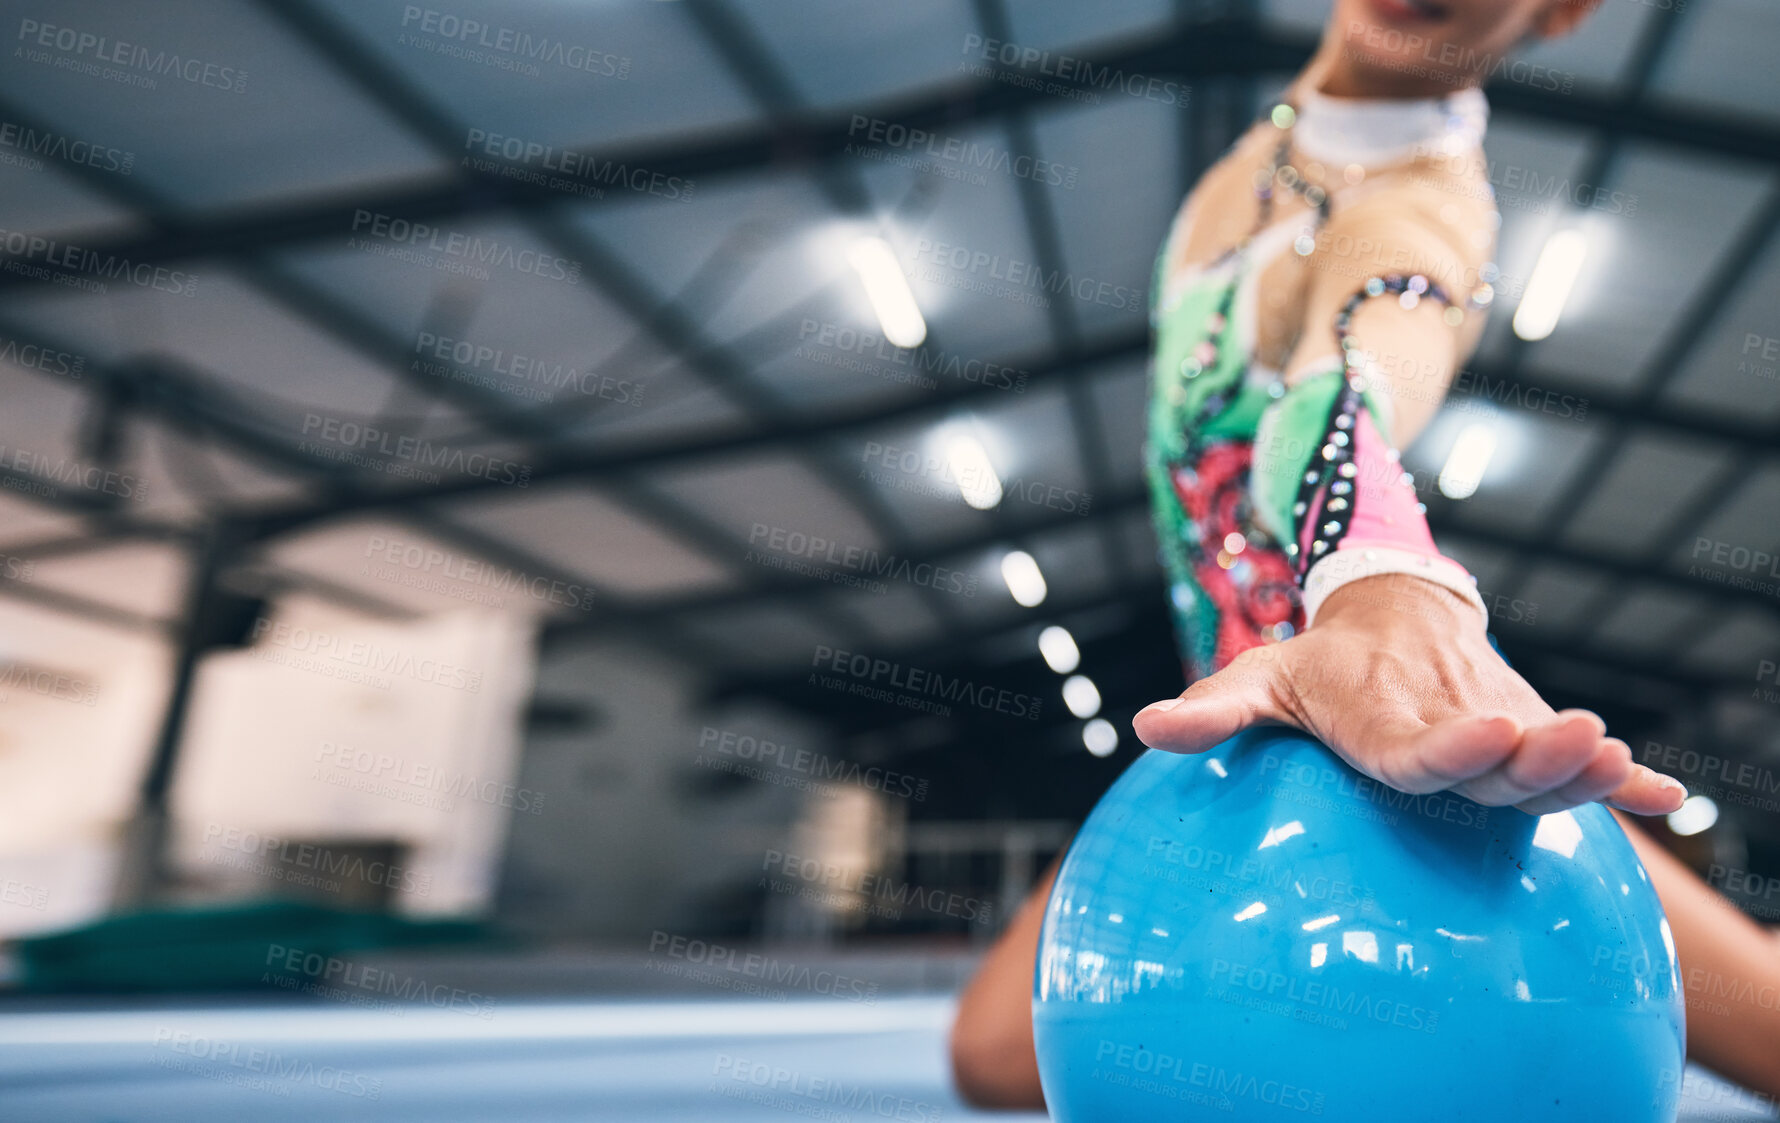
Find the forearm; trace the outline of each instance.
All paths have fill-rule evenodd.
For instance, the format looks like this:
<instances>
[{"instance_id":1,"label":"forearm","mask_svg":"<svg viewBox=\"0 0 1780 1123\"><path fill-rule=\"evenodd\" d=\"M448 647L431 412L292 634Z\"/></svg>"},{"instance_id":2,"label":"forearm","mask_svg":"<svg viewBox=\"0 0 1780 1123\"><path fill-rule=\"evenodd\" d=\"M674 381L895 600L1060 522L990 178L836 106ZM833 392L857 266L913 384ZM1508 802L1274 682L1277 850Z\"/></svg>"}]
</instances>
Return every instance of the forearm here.
<instances>
[{"instance_id":1,"label":"forearm","mask_svg":"<svg viewBox=\"0 0 1780 1123\"><path fill-rule=\"evenodd\" d=\"M1032 992L1038 942L1046 905L1061 859L1060 855L1048 868L980 964L977 973L961 994L951 1034L950 1051L955 1083L966 1100L979 1107L1043 1110L1044 1102L1038 1073L1031 1018Z\"/></svg>"},{"instance_id":2,"label":"forearm","mask_svg":"<svg viewBox=\"0 0 1780 1123\"><path fill-rule=\"evenodd\" d=\"M1719 1073L1765 1095L1780 1098L1780 972L1780 944L1623 815L1618 816L1650 875L1673 932L1687 1004L1688 1056Z\"/></svg>"}]
</instances>

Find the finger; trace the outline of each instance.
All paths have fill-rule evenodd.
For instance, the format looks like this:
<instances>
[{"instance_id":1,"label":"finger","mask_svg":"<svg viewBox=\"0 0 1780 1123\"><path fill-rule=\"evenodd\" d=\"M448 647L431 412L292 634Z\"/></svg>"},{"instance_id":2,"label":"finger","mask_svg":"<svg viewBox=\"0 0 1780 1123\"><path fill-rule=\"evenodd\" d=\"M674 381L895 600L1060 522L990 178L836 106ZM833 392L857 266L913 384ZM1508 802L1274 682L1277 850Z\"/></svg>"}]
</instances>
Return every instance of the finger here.
<instances>
[{"instance_id":1,"label":"finger","mask_svg":"<svg viewBox=\"0 0 1780 1123\"><path fill-rule=\"evenodd\" d=\"M1517 809L1532 815L1544 815L1578 806L1601 799L1618 788L1632 773L1631 749L1624 742L1615 738L1606 738L1601 743L1594 758L1575 778L1557 788L1516 805Z\"/></svg>"},{"instance_id":2,"label":"finger","mask_svg":"<svg viewBox=\"0 0 1780 1123\"><path fill-rule=\"evenodd\" d=\"M1597 715L1585 710L1567 710L1526 729L1512 754L1494 769L1467 782L1460 790L1471 799L1489 806L1515 805L1563 786L1581 774L1595 758L1604 740L1605 724Z\"/></svg>"},{"instance_id":3,"label":"finger","mask_svg":"<svg viewBox=\"0 0 1780 1123\"><path fill-rule=\"evenodd\" d=\"M1647 815L1668 814L1678 809L1687 797L1686 789L1679 781L1635 763L1631 776L1608 796L1606 803L1634 814Z\"/></svg>"},{"instance_id":4,"label":"finger","mask_svg":"<svg viewBox=\"0 0 1780 1123\"><path fill-rule=\"evenodd\" d=\"M1373 755L1375 774L1391 786L1408 793L1424 793L1452 788L1474 777L1490 772L1513 753L1522 733L1519 723L1506 714L1483 714L1452 718L1414 728L1368 728L1367 734Z\"/></svg>"},{"instance_id":5,"label":"finger","mask_svg":"<svg viewBox=\"0 0 1780 1123\"><path fill-rule=\"evenodd\" d=\"M1286 720L1266 676L1253 673L1250 667L1240 674L1234 665L1196 682L1178 698L1153 704L1136 714L1132 726L1139 739L1149 747L1183 753L1201 752L1225 741L1246 727L1265 722Z\"/></svg>"}]
</instances>

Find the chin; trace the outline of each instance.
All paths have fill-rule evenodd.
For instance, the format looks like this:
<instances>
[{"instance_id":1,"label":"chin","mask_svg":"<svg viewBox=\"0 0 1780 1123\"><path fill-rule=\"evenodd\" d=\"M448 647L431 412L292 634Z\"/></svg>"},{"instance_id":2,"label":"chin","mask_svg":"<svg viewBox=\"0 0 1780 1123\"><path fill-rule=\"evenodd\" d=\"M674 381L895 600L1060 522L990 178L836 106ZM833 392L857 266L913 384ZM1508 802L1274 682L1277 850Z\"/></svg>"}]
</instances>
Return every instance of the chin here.
<instances>
[{"instance_id":1,"label":"chin","mask_svg":"<svg viewBox=\"0 0 1780 1123\"><path fill-rule=\"evenodd\" d=\"M1475 62L1479 57L1476 51L1454 42L1433 30L1399 27L1383 20L1350 20L1342 25L1342 49L1352 67L1374 78L1380 87L1407 86L1457 89L1471 83L1473 76L1460 62Z\"/></svg>"}]
</instances>

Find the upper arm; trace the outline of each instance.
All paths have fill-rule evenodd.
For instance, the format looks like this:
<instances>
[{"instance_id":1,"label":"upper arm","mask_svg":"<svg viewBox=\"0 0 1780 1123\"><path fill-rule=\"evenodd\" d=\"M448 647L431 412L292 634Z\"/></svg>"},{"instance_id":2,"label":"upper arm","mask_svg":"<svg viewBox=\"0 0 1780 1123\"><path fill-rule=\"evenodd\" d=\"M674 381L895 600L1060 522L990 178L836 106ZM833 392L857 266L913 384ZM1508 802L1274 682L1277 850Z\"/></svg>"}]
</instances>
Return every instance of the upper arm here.
<instances>
[{"instance_id":1,"label":"upper arm","mask_svg":"<svg viewBox=\"0 0 1780 1123\"><path fill-rule=\"evenodd\" d=\"M1408 443L1435 413L1456 370L1477 343L1483 316L1465 304L1479 284L1493 245L1493 208L1479 192L1450 177L1418 177L1415 181L1383 189L1332 215L1317 239L1302 307L1302 329L1286 368L1289 379L1327 367L1323 360L1340 351L1334 325L1341 310L1372 276L1421 274L1440 287L1464 315L1455 326L1444 302L1423 298L1407 309L1399 299L1389 296L1362 301L1353 313L1349 333L1372 361L1373 389L1392 400L1392 425L1387 437L1398 446Z\"/></svg>"}]
</instances>

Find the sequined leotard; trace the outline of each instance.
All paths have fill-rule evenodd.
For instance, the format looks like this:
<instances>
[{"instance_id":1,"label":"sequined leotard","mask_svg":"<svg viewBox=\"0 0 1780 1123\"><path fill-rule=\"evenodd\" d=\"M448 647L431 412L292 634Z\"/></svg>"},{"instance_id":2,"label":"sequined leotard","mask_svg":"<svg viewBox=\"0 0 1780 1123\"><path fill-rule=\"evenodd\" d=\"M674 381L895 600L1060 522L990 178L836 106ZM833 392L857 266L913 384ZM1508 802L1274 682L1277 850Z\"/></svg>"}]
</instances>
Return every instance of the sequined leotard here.
<instances>
[{"instance_id":1,"label":"sequined leotard","mask_svg":"<svg viewBox=\"0 0 1780 1123\"><path fill-rule=\"evenodd\" d=\"M1437 554L1415 495L1387 441L1389 401L1366 390L1365 355L1347 333L1347 319L1363 300L1393 295L1409 308L1424 298L1454 306L1441 284L1416 274L1380 275L1360 283L1332 329L1340 350L1288 382L1255 361L1255 291L1262 268L1289 240L1301 255L1334 204L1319 187L1301 188L1287 160L1290 140L1282 135L1274 168L1256 179L1262 214L1252 235L1210 265L1169 275L1165 272L1180 221L1159 258L1152 315L1155 342L1145 466L1177 637L1189 681L1211 673L1248 648L1288 638L1306 626L1305 580L1319 566L1322 577L1356 568L1418 572L1456 589L1470 589L1462 568ZM1267 227L1271 196L1282 178L1311 204L1308 214Z\"/></svg>"}]
</instances>

